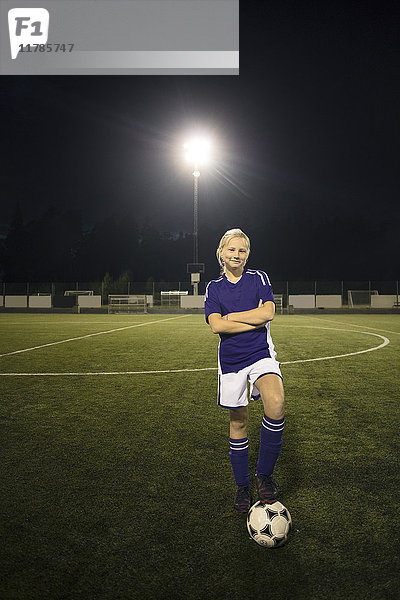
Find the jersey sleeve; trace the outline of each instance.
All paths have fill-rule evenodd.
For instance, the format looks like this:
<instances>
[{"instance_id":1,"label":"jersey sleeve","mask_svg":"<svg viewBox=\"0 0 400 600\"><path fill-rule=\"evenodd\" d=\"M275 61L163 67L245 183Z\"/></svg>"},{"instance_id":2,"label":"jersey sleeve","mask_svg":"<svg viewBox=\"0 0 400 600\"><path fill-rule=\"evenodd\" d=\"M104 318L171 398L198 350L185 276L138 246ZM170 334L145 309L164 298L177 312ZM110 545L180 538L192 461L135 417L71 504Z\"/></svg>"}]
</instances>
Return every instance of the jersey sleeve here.
<instances>
[{"instance_id":1,"label":"jersey sleeve","mask_svg":"<svg viewBox=\"0 0 400 600\"><path fill-rule=\"evenodd\" d=\"M259 278L259 292L261 301L264 303L268 301L271 301L275 303L272 287L268 276L265 272L261 271L257 271Z\"/></svg>"},{"instance_id":2,"label":"jersey sleeve","mask_svg":"<svg viewBox=\"0 0 400 600\"><path fill-rule=\"evenodd\" d=\"M213 313L217 313L221 314L221 306L218 297L215 284L211 281L207 286L205 296L205 317L207 324L209 315Z\"/></svg>"}]
</instances>

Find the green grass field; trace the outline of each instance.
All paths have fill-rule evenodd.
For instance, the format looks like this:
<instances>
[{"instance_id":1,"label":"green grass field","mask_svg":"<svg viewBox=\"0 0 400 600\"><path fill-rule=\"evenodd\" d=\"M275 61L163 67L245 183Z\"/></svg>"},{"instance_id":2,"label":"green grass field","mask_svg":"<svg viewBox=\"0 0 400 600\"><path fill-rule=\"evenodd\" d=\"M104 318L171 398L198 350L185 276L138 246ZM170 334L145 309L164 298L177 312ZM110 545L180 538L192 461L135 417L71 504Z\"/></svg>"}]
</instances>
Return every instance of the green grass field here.
<instances>
[{"instance_id":1,"label":"green grass field","mask_svg":"<svg viewBox=\"0 0 400 600\"><path fill-rule=\"evenodd\" d=\"M400 315L370 315L276 316L271 329L285 381L287 413L283 450L275 471L283 502L291 511L293 527L288 543L276 551L259 547L248 537L244 516L235 513L232 506L235 488L228 455L228 413L216 405L216 358L218 338L211 333L201 315L60 315L0 314L1 457L1 600L96 599L280 600L293 599L390 600L399 598L399 433ZM249 427L251 474L256 467L262 403L252 403Z\"/></svg>"}]
</instances>

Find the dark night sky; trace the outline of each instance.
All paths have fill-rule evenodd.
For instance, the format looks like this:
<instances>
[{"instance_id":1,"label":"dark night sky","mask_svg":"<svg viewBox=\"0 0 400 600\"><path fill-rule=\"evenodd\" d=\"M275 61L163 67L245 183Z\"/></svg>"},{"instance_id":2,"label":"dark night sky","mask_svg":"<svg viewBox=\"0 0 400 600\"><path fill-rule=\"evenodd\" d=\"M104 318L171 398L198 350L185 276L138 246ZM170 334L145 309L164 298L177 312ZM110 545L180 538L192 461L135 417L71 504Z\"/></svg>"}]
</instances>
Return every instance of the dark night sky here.
<instances>
[{"instance_id":1,"label":"dark night sky","mask_svg":"<svg viewBox=\"0 0 400 600\"><path fill-rule=\"evenodd\" d=\"M256 264L278 277L337 277L354 261L354 277L377 279L398 278L400 213L398 204L399 112L398 62L395 55L400 13L394 2L269 2L241 1L240 26L240 76L64 76L0 77L2 101L1 122L2 133L0 231L6 232L15 206L19 201L25 219L34 219L50 206L80 208L87 229L111 213L123 214L130 210L139 224L147 219L162 231L192 231L193 207L191 168L182 160L182 144L190 131L197 128L208 132L214 144L214 162L200 177L200 255L208 259L225 229L239 225L254 239ZM295 255L308 267L290 270L290 262Z\"/></svg>"}]
</instances>

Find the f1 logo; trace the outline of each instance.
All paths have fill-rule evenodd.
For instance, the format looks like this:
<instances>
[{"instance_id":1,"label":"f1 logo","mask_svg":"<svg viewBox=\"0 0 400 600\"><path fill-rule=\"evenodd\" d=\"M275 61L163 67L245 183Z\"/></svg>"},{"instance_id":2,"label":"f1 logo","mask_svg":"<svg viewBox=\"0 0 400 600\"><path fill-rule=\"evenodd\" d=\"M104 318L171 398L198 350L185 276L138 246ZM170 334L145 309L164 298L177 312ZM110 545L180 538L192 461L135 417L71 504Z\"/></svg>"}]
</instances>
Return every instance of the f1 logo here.
<instances>
[{"instance_id":1,"label":"f1 logo","mask_svg":"<svg viewBox=\"0 0 400 600\"><path fill-rule=\"evenodd\" d=\"M48 39L49 19L49 13L47 9L41 8L14 8L9 10L8 15L9 32L10 38L11 54L12 60L17 57L21 45L33 44L37 43L46 44Z\"/></svg>"}]
</instances>

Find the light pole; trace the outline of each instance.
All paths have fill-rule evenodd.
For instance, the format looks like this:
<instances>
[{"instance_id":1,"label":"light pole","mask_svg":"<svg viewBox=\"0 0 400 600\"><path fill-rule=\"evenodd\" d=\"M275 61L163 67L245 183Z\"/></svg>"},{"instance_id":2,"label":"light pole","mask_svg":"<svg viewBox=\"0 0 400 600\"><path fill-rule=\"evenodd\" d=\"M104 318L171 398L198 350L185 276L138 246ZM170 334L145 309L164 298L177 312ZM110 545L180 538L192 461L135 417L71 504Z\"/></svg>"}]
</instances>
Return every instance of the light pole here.
<instances>
[{"instance_id":1,"label":"light pole","mask_svg":"<svg viewBox=\"0 0 400 600\"><path fill-rule=\"evenodd\" d=\"M194 239L193 246L193 263L196 264L198 263L198 191L200 171L199 170L197 164L194 165L193 178L194 204L193 234Z\"/></svg>"},{"instance_id":2,"label":"light pole","mask_svg":"<svg viewBox=\"0 0 400 600\"><path fill-rule=\"evenodd\" d=\"M209 142L204 139L193 139L192 141L184 144L186 152L186 158L188 162L192 163L194 167L193 173L193 200L194 206L193 229L193 264L188 266L188 271L190 267L191 279L193 287L193 295L198 296L198 284L200 280L200 273L204 271L204 264L199 264L198 249L198 205L199 207L198 194L199 188L200 166L207 162L209 154Z\"/></svg>"}]
</instances>

